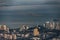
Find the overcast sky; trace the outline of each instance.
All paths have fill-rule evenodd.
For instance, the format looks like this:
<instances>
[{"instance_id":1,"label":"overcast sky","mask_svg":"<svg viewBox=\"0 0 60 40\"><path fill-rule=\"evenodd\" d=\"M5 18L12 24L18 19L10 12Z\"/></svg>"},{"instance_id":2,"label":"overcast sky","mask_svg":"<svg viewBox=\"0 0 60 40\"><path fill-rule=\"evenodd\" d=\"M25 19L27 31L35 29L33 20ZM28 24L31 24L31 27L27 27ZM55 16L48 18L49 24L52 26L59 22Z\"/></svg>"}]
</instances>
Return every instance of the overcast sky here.
<instances>
[{"instance_id":1,"label":"overcast sky","mask_svg":"<svg viewBox=\"0 0 60 40\"><path fill-rule=\"evenodd\" d=\"M59 18L60 20L60 15L59 17L60 13L60 0L0 0L0 24L7 24L11 26L12 24L23 24L27 23L28 25L28 23L32 24L30 23L35 24L39 24L41 22L47 21L51 19ZM13 26L14 26L15 25L13 25Z\"/></svg>"}]
</instances>

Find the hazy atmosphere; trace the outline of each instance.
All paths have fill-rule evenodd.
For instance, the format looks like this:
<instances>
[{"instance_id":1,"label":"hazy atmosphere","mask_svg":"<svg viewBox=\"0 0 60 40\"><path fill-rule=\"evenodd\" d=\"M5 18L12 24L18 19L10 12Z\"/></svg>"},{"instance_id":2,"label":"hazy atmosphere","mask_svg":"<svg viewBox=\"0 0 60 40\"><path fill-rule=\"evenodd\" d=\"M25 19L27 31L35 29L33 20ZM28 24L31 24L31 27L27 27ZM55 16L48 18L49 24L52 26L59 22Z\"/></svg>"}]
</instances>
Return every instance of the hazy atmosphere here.
<instances>
[{"instance_id":1,"label":"hazy atmosphere","mask_svg":"<svg viewBox=\"0 0 60 40\"><path fill-rule=\"evenodd\" d=\"M15 27L17 27L17 24L19 27L19 24L37 24L42 23L49 20L57 18L60 19L60 0L0 0L0 24L5 24L12 28Z\"/></svg>"}]
</instances>

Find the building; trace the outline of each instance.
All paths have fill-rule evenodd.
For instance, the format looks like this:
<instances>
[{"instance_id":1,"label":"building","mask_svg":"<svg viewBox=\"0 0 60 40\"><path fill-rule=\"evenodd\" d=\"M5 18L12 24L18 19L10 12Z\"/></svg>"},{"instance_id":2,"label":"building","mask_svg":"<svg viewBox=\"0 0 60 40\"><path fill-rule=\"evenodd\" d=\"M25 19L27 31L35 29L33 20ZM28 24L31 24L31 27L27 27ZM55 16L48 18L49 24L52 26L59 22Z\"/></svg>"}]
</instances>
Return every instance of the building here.
<instances>
[{"instance_id":1,"label":"building","mask_svg":"<svg viewBox=\"0 0 60 40\"><path fill-rule=\"evenodd\" d=\"M56 22L56 29L59 30L60 30L60 22Z\"/></svg>"},{"instance_id":2,"label":"building","mask_svg":"<svg viewBox=\"0 0 60 40\"><path fill-rule=\"evenodd\" d=\"M32 40L41 40L41 39L37 37L33 37L33 38L30 39Z\"/></svg>"},{"instance_id":3,"label":"building","mask_svg":"<svg viewBox=\"0 0 60 40\"><path fill-rule=\"evenodd\" d=\"M26 30L30 28L28 27L30 26L24 25L21 27L20 26L20 31Z\"/></svg>"},{"instance_id":4,"label":"building","mask_svg":"<svg viewBox=\"0 0 60 40\"><path fill-rule=\"evenodd\" d=\"M0 30L5 30L6 31L7 30L7 26L5 25L0 25Z\"/></svg>"},{"instance_id":5,"label":"building","mask_svg":"<svg viewBox=\"0 0 60 40\"><path fill-rule=\"evenodd\" d=\"M1 31L1 26L3 25L0 25L0 29Z\"/></svg>"},{"instance_id":6,"label":"building","mask_svg":"<svg viewBox=\"0 0 60 40\"><path fill-rule=\"evenodd\" d=\"M51 40L60 40L60 38L54 38Z\"/></svg>"},{"instance_id":7,"label":"building","mask_svg":"<svg viewBox=\"0 0 60 40\"><path fill-rule=\"evenodd\" d=\"M28 33L26 34L25 35L26 38L29 37L30 34Z\"/></svg>"},{"instance_id":8,"label":"building","mask_svg":"<svg viewBox=\"0 0 60 40\"><path fill-rule=\"evenodd\" d=\"M45 26L46 28L50 28L50 22L48 20L45 24Z\"/></svg>"},{"instance_id":9,"label":"building","mask_svg":"<svg viewBox=\"0 0 60 40\"><path fill-rule=\"evenodd\" d=\"M35 36L39 36L39 33L38 28L35 28L33 31L33 35Z\"/></svg>"},{"instance_id":10,"label":"building","mask_svg":"<svg viewBox=\"0 0 60 40\"><path fill-rule=\"evenodd\" d=\"M12 40L12 38L13 38L11 34L10 36L9 34L8 39Z\"/></svg>"},{"instance_id":11,"label":"building","mask_svg":"<svg viewBox=\"0 0 60 40\"><path fill-rule=\"evenodd\" d=\"M17 38L16 34L12 34L12 39L14 40L18 39Z\"/></svg>"},{"instance_id":12,"label":"building","mask_svg":"<svg viewBox=\"0 0 60 40\"><path fill-rule=\"evenodd\" d=\"M6 25L2 25L2 29L6 31L7 27Z\"/></svg>"},{"instance_id":13,"label":"building","mask_svg":"<svg viewBox=\"0 0 60 40\"><path fill-rule=\"evenodd\" d=\"M7 39L7 34L4 34L4 38Z\"/></svg>"},{"instance_id":14,"label":"building","mask_svg":"<svg viewBox=\"0 0 60 40\"><path fill-rule=\"evenodd\" d=\"M55 29L59 30L60 28L60 22L58 21L48 21L42 26L44 26L49 29Z\"/></svg>"}]
</instances>

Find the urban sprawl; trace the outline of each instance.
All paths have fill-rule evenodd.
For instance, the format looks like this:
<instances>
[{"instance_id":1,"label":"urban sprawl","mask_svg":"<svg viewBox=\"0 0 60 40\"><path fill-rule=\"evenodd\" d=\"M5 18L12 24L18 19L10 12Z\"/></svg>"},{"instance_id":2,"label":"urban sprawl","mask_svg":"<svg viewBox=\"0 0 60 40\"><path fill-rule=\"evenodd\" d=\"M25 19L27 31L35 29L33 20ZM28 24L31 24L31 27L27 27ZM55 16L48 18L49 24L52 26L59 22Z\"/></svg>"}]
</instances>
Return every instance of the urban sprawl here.
<instances>
[{"instance_id":1,"label":"urban sprawl","mask_svg":"<svg viewBox=\"0 0 60 40\"><path fill-rule=\"evenodd\" d=\"M8 27L6 26L8 25L0 25L0 40L60 40L60 21L55 20L53 21L47 21L43 24L41 25L37 25L33 27L31 27L27 25L22 25L22 27L11 29Z\"/></svg>"}]
</instances>

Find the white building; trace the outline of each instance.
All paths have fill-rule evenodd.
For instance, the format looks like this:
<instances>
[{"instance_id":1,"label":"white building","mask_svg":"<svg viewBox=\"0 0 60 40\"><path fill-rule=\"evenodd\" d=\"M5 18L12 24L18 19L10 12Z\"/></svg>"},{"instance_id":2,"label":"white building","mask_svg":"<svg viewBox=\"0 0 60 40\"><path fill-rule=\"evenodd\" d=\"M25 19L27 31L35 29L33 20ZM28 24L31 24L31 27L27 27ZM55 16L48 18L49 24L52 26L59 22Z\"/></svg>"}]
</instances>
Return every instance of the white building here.
<instances>
[{"instance_id":1,"label":"white building","mask_svg":"<svg viewBox=\"0 0 60 40\"><path fill-rule=\"evenodd\" d=\"M48 21L42 26L46 26L44 27L51 29L55 29L60 30L60 22Z\"/></svg>"},{"instance_id":2,"label":"white building","mask_svg":"<svg viewBox=\"0 0 60 40\"><path fill-rule=\"evenodd\" d=\"M56 29L59 30L60 30L60 22L57 22L56 25Z\"/></svg>"},{"instance_id":3,"label":"white building","mask_svg":"<svg viewBox=\"0 0 60 40\"><path fill-rule=\"evenodd\" d=\"M60 38L54 38L51 40L60 40Z\"/></svg>"}]
</instances>

